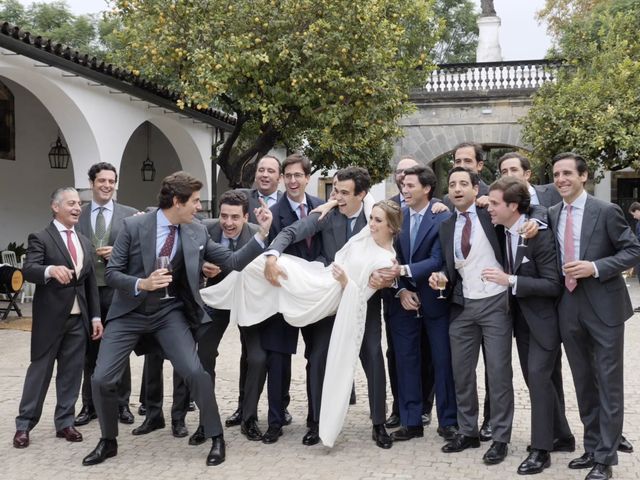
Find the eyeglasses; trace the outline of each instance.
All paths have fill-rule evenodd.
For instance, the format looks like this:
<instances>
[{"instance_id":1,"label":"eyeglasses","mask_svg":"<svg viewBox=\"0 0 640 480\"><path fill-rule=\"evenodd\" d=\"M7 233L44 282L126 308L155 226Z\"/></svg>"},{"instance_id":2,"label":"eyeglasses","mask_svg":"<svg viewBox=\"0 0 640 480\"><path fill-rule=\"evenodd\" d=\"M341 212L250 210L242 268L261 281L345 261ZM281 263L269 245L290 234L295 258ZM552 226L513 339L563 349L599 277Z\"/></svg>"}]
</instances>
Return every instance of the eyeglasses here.
<instances>
[{"instance_id":1,"label":"eyeglasses","mask_svg":"<svg viewBox=\"0 0 640 480\"><path fill-rule=\"evenodd\" d=\"M284 178L287 180L293 180L291 179L300 180L305 177L305 174L303 173L298 172L294 173L288 173L284 174Z\"/></svg>"}]
</instances>

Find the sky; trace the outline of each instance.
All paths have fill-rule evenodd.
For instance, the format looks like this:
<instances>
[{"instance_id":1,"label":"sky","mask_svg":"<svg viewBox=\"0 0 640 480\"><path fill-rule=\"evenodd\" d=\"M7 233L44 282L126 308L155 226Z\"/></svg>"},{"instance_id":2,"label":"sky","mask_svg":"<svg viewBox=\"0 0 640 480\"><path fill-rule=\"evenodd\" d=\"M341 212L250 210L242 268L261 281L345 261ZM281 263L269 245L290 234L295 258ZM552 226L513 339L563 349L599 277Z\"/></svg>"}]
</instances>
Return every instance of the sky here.
<instances>
[{"instance_id":1,"label":"sky","mask_svg":"<svg viewBox=\"0 0 640 480\"><path fill-rule=\"evenodd\" d=\"M501 26L500 35L503 60L532 60L544 58L546 52L551 42L546 33L546 26L538 24L535 18L535 12L544 6L545 0L494 0L494 4L497 14L501 19ZM107 9L107 2L103 0L66 0L72 11L76 14L95 13ZM32 0L19 0L26 5L32 4ZM480 11L480 0L473 0ZM37 0L49 2L53 0Z\"/></svg>"}]
</instances>

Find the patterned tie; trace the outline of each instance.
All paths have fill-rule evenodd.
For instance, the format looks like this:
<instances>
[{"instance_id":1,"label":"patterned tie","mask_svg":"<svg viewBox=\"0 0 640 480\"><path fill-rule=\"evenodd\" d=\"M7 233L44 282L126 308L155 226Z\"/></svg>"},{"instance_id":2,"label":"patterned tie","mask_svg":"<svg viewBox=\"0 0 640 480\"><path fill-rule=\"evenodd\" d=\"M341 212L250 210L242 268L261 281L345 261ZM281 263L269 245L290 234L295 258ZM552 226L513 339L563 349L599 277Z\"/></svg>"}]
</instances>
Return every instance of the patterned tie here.
<instances>
[{"instance_id":1,"label":"patterned tie","mask_svg":"<svg viewBox=\"0 0 640 480\"><path fill-rule=\"evenodd\" d=\"M572 205L567 205L566 210L567 208L564 236L564 264L576 260L573 236L573 217L572 213L573 209ZM571 293L577 287L577 280L573 277L565 274L565 286Z\"/></svg>"},{"instance_id":2,"label":"patterned tie","mask_svg":"<svg viewBox=\"0 0 640 480\"><path fill-rule=\"evenodd\" d=\"M461 241L461 250L464 258L466 259L469 254L471 246L470 240L471 238L471 234L472 224L469 212L463 212L460 214L466 218L465 223L463 227Z\"/></svg>"},{"instance_id":3,"label":"patterned tie","mask_svg":"<svg viewBox=\"0 0 640 480\"><path fill-rule=\"evenodd\" d=\"M302 203L299 205L300 215L300 219L304 218L307 216L306 209L306 205ZM311 248L312 241L312 237L306 237L305 240L307 247L308 250L312 249Z\"/></svg>"},{"instance_id":4,"label":"patterned tie","mask_svg":"<svg viewBox=\"0 0 640 480\"><path fill-rule=\"evenodd\" d=\"M67 246L74 264L75 266L78 263L77 254L76 248L72 238L73 232L72 230L65 230L67 237Z\"/></svg>"},{"instance_id":5,"label":"patterned tie","mask_svg":"<svg viewBox=\"0 0 640 480\"><path fill-rule=\"evenodd\" d=\"M103 212L105 207L98 207L98 212L96 217L95 226L95 237L101 244L104 239L106 232L106 225L105 218Z\"/></svg>"},{"instance_id":6,"label":"patterned tie","mask_svg":"<svg viewBox=\"0 0 640 480\"><path fill-rule=\"evenodd\" d=\"M175 241L176 232L177 230L177 226L169 225L170 232L165 241L160 251L158 256L161 257L165 256L170 257L172 252Z\"/></svg>"},{"instance_id":7,"label":"patterned tie","mask_svg":"<svg viewBox=\"0 0 640 480\"><path fill-rule=\"evenodd\" d=\"M410 247L411 253L413 253L416 239L419 228L421 223L422 215L418 213L414 213L412 219L412 224L410 230Z\"/></svg>"}]
</instances>

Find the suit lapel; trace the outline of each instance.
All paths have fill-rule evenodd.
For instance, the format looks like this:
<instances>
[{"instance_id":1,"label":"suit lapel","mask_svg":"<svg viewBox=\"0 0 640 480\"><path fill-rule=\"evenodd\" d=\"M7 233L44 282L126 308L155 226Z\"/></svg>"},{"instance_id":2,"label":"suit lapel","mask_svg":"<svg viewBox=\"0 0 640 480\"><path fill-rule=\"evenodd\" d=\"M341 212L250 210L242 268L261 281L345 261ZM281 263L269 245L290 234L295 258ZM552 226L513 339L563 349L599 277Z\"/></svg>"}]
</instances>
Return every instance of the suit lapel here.
<instances>
[{"instance_id":1,"label":"suit lapel","mask_svg":"<svg viewBox=\"0 0 640 480\"><path fill-rule=\"evenodd\" d=\"M91 239L93 232L91 225L91 202L90 202L84 206L83 206L81 214L78 225L78 227L82 233L86 232L86 236Z\"/></svg>"},{"instance_id":2,"label":"suit lapel","mask_svg":"<svg viewBox=\"0 0 640 480\"><path fill-rule=\"evenodd\" d=\"M496 232L496 228L491 222L488 212L484 209L477 208L476 211L481 225L494 251L497 260L502 264L504 257L498 239Z\"/></svg>"},{"instance_id":3,"label":"suit lapel","mask_svg":"<svg viewBox=\"0 0 640 480\"><path fill-rule=\"evenodd\" d=\"M332 223L332 228L335 244L335 249L336 251L346 244L347 240L346 234L347 222L347 217L340 213L336 211L334 215L334 219Z\"/></svg>"},{"instance_id":4,"label":"suit lapel","mask_svg":"<svg viewBox=\"0 0 640 480\"><path fill-rule=\"evenodd\" d=\"M450 281L452 282L456 277L454 253L454 235L455 225L457 218L457 213L454 212L449 219L445 220L441 225L440 233L441 237L441 242L444 247L444 253Z\"/></svg>"},{"instance_id":5,"label":"suit lapel","mask_svg":"<svg viewBox=\"0 0 640 480\"><path fill-rule=\"evenodd\" d=\"M192 226L187 224L181 224L179 230L182 249L185 266L185 271L188 282L192 291L197 288L197 285L192 285L192 276L189 272L199 271L199 245L194 233Z\"/></svg>"},{"instance_id":6,"label":"suit lapel","mask_svg":"<svg viewBox=\"0 0 640 480\"><path fill-rule=\"evenodd\" d=\"M66 266L74 270L74 266L69 252L67 247L63 241L60 233L52 221L47 228L47 231L63 256L67 264Z\"/></svg>"},{"instance_id":7,"label":"suit lapel","mask_svg":"<svg viewBox=\"0 0 640 480\"><path fill-rule=\"evenodd\" d=\"M414 244L414 248L410 255L413 255L421 243L425 238L431 229L435 225L433 220L435 216L431 210L432 204L431 201L421 221Z\"/></svg>"},{"instance_id":8,"label":"suit lapel","mask_svg":"<svg viewBox=\"0 0 640 480\"><path fill-rule=\"evenodd\" d=\"M142 252L142 257L144 269L147 276L151 274L155 269L157 232L157 226L156 211L146 213L147 217L144 222L141 222L139 226L139 235Z\"/></svg>"},{"instance_id":9,"label":"suit lapel","mask_svg":"<svg viewBox=\"0 0 640 480\"><path fill-rule=\"evenodd\" d=\"M400 245L405 258L403 259L409 263L412 252L410 250L410 227L411 221L409 208L404 208L402 214L403 212L403 223L401 231L400 240Z\"/></svg>"},{"instance_id":10,"label":"suit lapel","mask_svg":"<svg viewBox=\"0 0 640 480\"><path fill-rule=\"evenodd\" d=\"M240 248L245 245L251 240L252 236L248 225L244 224L243 226L240 234L238 240L237 248Z\"/></svg>"},{"instance_id":11,"label":"suit lapel","mask_svg":"<svg viewBox=\"0 0 640 480\"><path fill-rule=\"evenodd\" d=\"M580 238L580 246L579 259L583 259L593 233L595 229L596 223L600 213L600 208L589 208L592 203L591 196L588 196L585 205L583 214Z\"/></svg>"}]
</instances>

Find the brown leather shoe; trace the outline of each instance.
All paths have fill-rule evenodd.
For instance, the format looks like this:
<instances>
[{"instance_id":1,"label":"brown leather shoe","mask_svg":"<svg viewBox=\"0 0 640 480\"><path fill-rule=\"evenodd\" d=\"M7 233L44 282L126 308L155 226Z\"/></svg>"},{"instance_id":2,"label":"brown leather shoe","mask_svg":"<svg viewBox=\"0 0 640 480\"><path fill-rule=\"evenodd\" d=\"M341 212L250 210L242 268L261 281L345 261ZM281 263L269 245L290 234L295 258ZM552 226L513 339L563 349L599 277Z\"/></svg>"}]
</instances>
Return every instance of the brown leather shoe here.
<instances>
[{"instance_id":1,"label":"brown leather shoe","mask_svg":"<svg viewBox=\"0 0 640 480\"><path fill-rule=\"evenodd\" d=\"M29 446L29 432L24 430L17 430L14 436L13 441L13 446L16 448L25 448Z\"/></svg>"},{"instance_id":2,"label":"brown leather shoe","mask_svg":"<svg viewBox=\"0 0 640 480\"><path fill-rule=\"evenodd\" d=\"M82 434L73 426L63 428L62 430L56 432L56 437L61 438L65 438L69 442L81 442L83 439Z\"/></svg>"}]
</instances>

